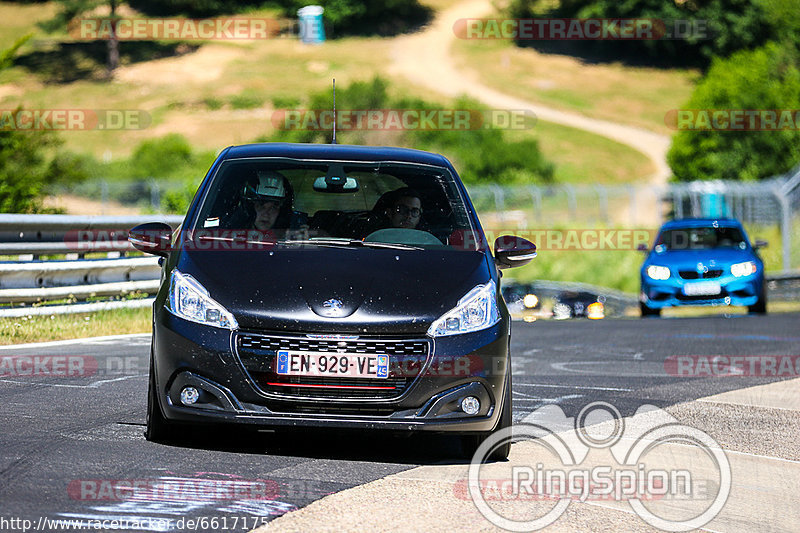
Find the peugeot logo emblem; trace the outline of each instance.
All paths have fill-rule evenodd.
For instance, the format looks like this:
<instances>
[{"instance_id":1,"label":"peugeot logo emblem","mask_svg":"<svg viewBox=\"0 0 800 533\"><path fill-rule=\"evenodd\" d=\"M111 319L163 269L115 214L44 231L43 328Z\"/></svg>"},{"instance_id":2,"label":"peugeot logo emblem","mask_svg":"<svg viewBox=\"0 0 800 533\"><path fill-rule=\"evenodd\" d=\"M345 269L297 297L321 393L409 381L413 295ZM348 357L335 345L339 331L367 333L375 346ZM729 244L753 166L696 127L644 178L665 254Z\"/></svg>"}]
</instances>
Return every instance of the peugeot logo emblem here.
<instances>
[{"instance_id":1,"label":"peugeot logo emblem","mask_svg":"<svg viewBox=\"0 0 800 533\"><path fill-rule=\"evenodd\" d=\"M324 301L322 305L324 314L328 316L340 316L343 311L343 301L336 299L330 299L325 301Z\"/></svg>"}]
</instances>

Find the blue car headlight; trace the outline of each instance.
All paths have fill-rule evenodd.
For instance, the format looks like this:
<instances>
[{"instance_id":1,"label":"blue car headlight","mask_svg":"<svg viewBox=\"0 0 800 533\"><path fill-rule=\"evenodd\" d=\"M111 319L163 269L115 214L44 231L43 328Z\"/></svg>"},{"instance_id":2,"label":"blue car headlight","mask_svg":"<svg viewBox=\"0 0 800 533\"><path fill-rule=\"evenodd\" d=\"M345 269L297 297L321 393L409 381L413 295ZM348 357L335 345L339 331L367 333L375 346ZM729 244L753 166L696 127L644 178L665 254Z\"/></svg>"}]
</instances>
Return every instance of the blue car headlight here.
<instances>
[{"instance_id":1,"label":"blue car headlight","mask_svg":"<svg viewBox=\"0 0 800 533\"><path fill-rule=\"evenodd\" d=\"M501 320L496 298L496 284L492 279L488 283L474 287L461 299L455 307L434 321L427 332L429 336L434 337L469 333L490 327Z\"/></svg>"},{"instance_id":2,"label":"blue car headlight","mask_svg":"<svg viewBox=\"0 0 800 533\"><path fill-rule=\"evenodd\" d=\"M670 270L668 267L656 265L650 265L647 269L647 274L651 279L658 280L667 280L670 276Z\"/></svg>"},{"instance_id":3,"label":"blue car headlight","mask_svg":"<svg viewBox=\"0 0 800 533\"><path fill-rule=\"evenodd\" d=\"M731 273L736 277L741 277L751 275L757 272L757 266L755 262L751 261L747 261L731 265Z\"/></svg>"},{"instance_id":4,"label":"blue car headlight","mask_svg":"<svg viewBox=\"0 0 800 533\"><path fill-rule=\"evenodd\" d=\"M217 302L211 298L207 290L191 276L180 272L174 268L171 274L168 309L174 314L184 319L205 325L233 330L238 328L238 324L233 315Z\"/></svg>"}]
</instances>

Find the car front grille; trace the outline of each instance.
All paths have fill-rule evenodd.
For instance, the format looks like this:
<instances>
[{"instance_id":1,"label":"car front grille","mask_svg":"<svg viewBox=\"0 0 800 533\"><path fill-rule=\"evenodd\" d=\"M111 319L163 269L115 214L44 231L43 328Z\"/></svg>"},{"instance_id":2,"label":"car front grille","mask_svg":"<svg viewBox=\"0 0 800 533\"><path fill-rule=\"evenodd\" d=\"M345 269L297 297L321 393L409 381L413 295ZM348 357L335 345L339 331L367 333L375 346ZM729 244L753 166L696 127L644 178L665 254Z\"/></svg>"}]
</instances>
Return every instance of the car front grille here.
<instances>
[{"instance_id":1,"label":"car front grille","mask_svg":"<svg viewBox=\"0 0 800 533\"><path fill-rule=\"evenodd\" d=\"M711 295L686 295L680 292L676 294L677 299L684 302L703 301L712 301L721 300L728 296L728 292L723 289L719 294Z\"/></svg>"},{"instance_id":2,"label":"car front grille","mask_svg":"<svg viewBox=\"0 0 800 533\"><path fill-rule=\"evenodd\" d=\"M261 390L276 397L338 400L343 399L379 400L396 398L402 395L418 375L425 363L429 352L429 341L422 339L401 339L395 340L379 339L315 338L296 336L249 333L237 334L236 345L239 358L252 379ZM275 372L275 358L279 350L289 350L390 356L388 378L367 378L315 376L294 376L280 375Z\"/></svg>"},{"instance_id":3,"label":"car front grille","mask_svg":"<svg viewBox=\"0 0 800 533\"><path fill-rule=\"evenodd\" d=\"M682 279L692 280L697 279L711 279L720 277L724 271L721 269L709 269L708 271L699 273L695 270L683 270L679 271L679 274Z\"/></svg>"}]
</instances>

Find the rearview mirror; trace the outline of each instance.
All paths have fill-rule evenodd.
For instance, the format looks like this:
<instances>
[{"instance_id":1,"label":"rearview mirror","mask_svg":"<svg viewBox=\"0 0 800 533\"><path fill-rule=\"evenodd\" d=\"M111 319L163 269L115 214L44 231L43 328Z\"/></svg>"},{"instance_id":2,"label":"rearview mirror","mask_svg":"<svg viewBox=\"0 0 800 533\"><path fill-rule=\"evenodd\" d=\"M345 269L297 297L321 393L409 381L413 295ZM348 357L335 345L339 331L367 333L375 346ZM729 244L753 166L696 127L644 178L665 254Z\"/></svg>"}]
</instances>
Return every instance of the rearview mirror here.
<instances>
[{"instance_id":1,"label":"rearview mirror","mask_svg":"<svg viewBox=\"0 0 800 533\"><path fill-rule=\"evenodd\" d=\"M357 192L359 189L358 182L353 177L334 176L329 177L320 177L316 178L313 184L313 189L318 192L343 193L348 193Z\"/></svg>"},{"instance_id":2,"label":"rearview mirror","mask_svg":"<svg viewBox=\"0 0 800 533\"><path fill-rule=\"evenodd\" d=\"M171 244L172 229L168 224L160 222L152 222L138 225L128 232L128 239L132 246L138 250L147 253L164 257L169 255Z\"/></svg>"},{"instance_id":3,"label":"rearview mirror","mask_svg":"<svg viewBox=\"0 0 800 533\"><path fill-rule=\"evenodd\" d=\"M346 176L343 164L334 163L329 165L326 176L315 179L313 189L318 192L345 193L357 192L360 188L356 179Z\"/></svg>"},{"instance_id":4,"label":"rearview mirror","mask_svg":"<svg viewBox=\"0 0 800 533\"><path fill-rule=\"evenodd\" d=\"M754 250L755 249L765 248L768 247L768 241L764 240L756 240L753 246Z\"/></svg>"},{"instance_id":5,"label":"rearview mirror","mask_svg":"<svg viewBox=\"0 0 800 533\"><path fill-rule=\"evenodd\" d=\"M637 251L642 252L648 252L649 250L649 248L647 244L641 243L637 246Z\"/></svg>"},{"instance_id":6,"label":"rearview mirror","mask_svg":"<svg viewBox=\"0 0 800 533\"><path fill-rule=\"evenodd\" d=\"M530 262L537 254L536 249L536 245L527 240L520 237L510 235L498 237L495 241L494 245L495 253L495 262L500 269L522 266Z\"/></svg>"}]
</instances>

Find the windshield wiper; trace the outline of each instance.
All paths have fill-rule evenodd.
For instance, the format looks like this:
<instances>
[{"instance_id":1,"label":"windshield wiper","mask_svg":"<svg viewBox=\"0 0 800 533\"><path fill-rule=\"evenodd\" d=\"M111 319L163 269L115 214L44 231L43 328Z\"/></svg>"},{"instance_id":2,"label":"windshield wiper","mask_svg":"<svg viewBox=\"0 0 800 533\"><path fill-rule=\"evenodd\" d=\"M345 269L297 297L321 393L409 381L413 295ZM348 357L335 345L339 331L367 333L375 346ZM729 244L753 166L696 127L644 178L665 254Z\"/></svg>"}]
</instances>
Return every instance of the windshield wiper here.
<instances>
[{"instance_id":1,"label":"windshield wiper","mask_svg":"<svg viewBox=\"0 0 800 533\"><path fill-rule=\"evenodd\" d=\"M367 242L355 239L339 238L316 238L304 240L291 240L279 241L280 244L301 245L307 244L311 245L353 247L366 247L405 250L423 250L423 248L414 246L396 243L374 242L371 241Z\"/></svg>"},{"instance_id":2,"label":"windshield wiper","mask_svg":"<svg viewBox=\"0 0 800 533\"><path fill-rule=\"evenodd\" d=\"M220 236L204 235L200 235L195 237L193 237L199 240L233 242L231 243L258 244L276 244L277 240L257 240L249 239L245 237L241 236L234 236L228 237Z\"/></svg>"}]
</instances>

